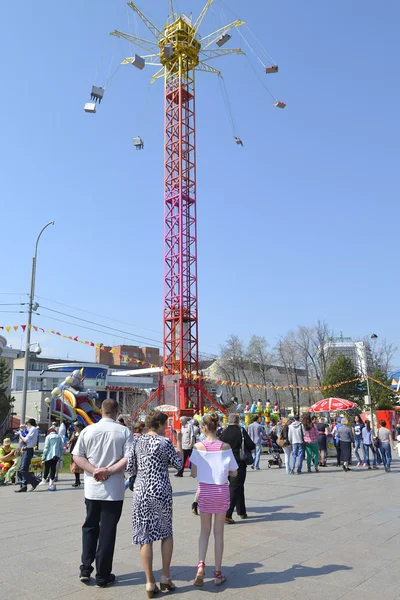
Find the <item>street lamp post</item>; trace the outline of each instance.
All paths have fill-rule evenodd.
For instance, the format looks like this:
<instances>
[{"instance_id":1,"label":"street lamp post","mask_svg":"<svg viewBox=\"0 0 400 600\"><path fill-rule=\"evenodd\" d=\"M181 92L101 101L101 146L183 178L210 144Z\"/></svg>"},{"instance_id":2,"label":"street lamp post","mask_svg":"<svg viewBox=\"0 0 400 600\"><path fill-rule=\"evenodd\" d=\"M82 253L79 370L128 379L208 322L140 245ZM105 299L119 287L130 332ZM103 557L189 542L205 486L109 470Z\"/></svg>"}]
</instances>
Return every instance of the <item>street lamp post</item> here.
<instances>
[{"instance_id":1,"label":"street lamp post","mask_svg":"<svg viewBox=\"0 0 400 600\"><path fill-rule=\"evenodd\" d=\"M48 406L48 429L50 428L51 424L51 411L52 399L51 397L47 397L46 399L45 397L45 402Z\"/></svg>"},{"instance_id":2,"label":"street lamp post","mask_svg":"<svg viewBox=\"0 0 400 600\"><path fill-rule=\"evenodd\" d=\"M367 346L364 342L364 350L365 372L365 377L367 388L368 404L369 402L371 421L371 426L373 432L374 430L374 414L373 407L368 374L368 361ZM374 333L370 335L371 339L375 340L379 337Z\"/></svg>"},{"instance_id":3,"label":"street lamp post","mask_svg":"<svg viewBox=\"0 0 400 600\"><path fill-rule=\"evenodd\" d=\"M45 229L51 225L55 225L53 220L44 226L40 232L36 240L35 251L32 262L31 281L29 301L28 320L26 340L25 360L24 367L22 402L20 424L24 424L26 415L27 394L28 382L29 360L29 350L31 345L30 341L31 331L32 315L35 289L36 267L38 247L39 240Z\"/></svg>"}]
</instances>

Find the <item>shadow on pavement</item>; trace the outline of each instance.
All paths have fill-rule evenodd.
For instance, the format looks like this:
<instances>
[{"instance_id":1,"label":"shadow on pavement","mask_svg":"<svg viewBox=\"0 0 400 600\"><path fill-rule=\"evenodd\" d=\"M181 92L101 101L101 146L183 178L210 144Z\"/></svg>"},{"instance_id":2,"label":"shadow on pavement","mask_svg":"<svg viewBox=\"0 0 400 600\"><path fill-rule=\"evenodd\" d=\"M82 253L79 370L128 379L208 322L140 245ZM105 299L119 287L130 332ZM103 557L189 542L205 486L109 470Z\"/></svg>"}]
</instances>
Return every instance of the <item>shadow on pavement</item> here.
<instances>
[{"instance_id":1,"label":"shadow on pavement","mask_svg":"<svg viewBox=\"0 0 400 600\"><path fill-rule=\"evenodd\" d=\"M250 513L247 520L251 522L266 521L304 521L310 519L316 519L321 517L324 513L321 511L314 511L306 513L301 513L287 512L283 513L279 511L293 508L293 506L286 506L264 507L251 507L248 509ZM252 513L256 513L254 517ZM261 515L266 515L262 517Z\"/></svg>"},{"instance_id":2,"label":"shadow on pavement","mask_svg":"<svg viewBox=\"0 0 400 600\"><path fill-rule=\"evenodd\" d=\"M319 577L334 572L352 570L351 566L330 564L320 567L312 567L295 564L289 569L280 572L270 571L257 572L255 571L264 565L258 563L240 563L232 567L228 567L224 569L227 579L227 583L219 588L214 585L212 579L212 569L207 571L209 573L202 591L206 593L218 593L227 587L233 589L241 589L256 586L262 584L279 584L294 581L299 578L310 577ZM177 575L173 579L177 587L173 594L181 594L195 589L193 584L196 568L174 566L173 570L177 571ZM144 585L145 581L143 572L130 573L117 576L119 586L131 586ZM185 573L190 574L190 581L183 579ZM157 573L155 581L159 581L159 576Z\"/></svg>"}]
</instances>

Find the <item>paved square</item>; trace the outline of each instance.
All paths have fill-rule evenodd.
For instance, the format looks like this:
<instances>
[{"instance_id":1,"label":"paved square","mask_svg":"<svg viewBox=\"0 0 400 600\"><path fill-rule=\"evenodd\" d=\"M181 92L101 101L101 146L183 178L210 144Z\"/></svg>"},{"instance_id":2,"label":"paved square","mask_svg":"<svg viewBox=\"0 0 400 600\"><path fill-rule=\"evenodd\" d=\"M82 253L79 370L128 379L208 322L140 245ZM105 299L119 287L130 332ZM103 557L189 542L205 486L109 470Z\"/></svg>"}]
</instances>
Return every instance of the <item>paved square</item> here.
<instances>
[{"instance_id":1,"label":"paved square","mask_svg":"<svg viewBox=\"0 0 400 600\"><path fill-rule=\"evenodd\" d=\"M284 469L268 469L264 456L261 471L248 470L246 494L249 519L226 527L224 565L228 583L218 590L211 580L213 569L212 539L207 564L207 582L201 591L192 586L196 566L199 519L191 514L191 505L196 484L186 473L183 479L171 478L174 491L174 526L175 548L171 576L179 588L173 595L193 600L217 597L282 600L311 600L322 598L329 600L400 600L400 574L397 557L400 541L400 462L394 461L392 473L355 468L350 474L330 465L320 473L286 476ZM56 494L40 488L32 493L14 494L15 487L0 488L0 598L16 597L20 591L26 599L106 600L117 598L146 598L138 548L131 545L130 507L132 494L128 490L119 527L113 572L118 576L118 585L107 589L98 589L93 585L86 587L78 580L78 567L80 563L81 527L84 516L83 489L72 489L73 476L63 475ZM159 544L155 544L155 566L159 580L160 558Z\"/></svg>"}]
</instances>

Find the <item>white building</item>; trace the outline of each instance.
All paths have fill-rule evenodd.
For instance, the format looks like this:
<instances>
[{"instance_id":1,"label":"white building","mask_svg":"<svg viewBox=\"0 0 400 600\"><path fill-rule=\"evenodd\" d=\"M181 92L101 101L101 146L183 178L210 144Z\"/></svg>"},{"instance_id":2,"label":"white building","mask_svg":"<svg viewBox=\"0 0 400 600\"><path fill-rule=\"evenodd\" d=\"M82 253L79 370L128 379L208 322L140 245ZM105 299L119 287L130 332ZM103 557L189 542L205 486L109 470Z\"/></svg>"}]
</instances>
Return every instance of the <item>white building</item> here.
<instances>
[{"instance_id":1,"label":"white building","mask_svg":"<svg viewBox=\"0 0 400 600\"><path fill-rule=\"evenodd\" d=\"M324 347L324 352L327 359L327 363L328 367L332 364L337 357L341 355L350 358L360 375L372 374L374 370L372 353L369 345L363 341L354 341L349 337L342 337L333 338L326 343Z\"/></svg>"}]
</instances>

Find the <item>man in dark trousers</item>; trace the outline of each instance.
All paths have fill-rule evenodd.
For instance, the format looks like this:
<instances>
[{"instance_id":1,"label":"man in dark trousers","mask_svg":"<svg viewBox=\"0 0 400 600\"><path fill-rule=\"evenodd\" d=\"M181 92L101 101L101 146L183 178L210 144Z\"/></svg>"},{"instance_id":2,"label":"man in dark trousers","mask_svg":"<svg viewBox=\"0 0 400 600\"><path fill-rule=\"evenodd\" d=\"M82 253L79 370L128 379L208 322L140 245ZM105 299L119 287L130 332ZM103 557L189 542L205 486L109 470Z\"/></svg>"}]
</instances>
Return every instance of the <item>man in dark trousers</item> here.
<instances>
[{"instance_id":1,"label":"man in dark trousers","mask_svg":"<svg viewBox=\"0 0 400 600\"><path fill-rule=\"evenodd\" d=\"M86 519L82 528L82 563L80 569L80 580L84 583L88 583L93 569L92 563L96 560L96 585L103 588L115 582L115 575L111 574L117 527L121 515L125 490L124 481L124 471L127 465L127 457L134 438L128 428L116 422L118 411L118 403L114 400L108 399L102 402L102 419L97 423L85 428L81 433L73 451L74 461L85 473L84 478L86 513Z\"/></svg>"},{"instance_id":2,"label":"man in dark trousers","mask_svg":"<svg viewBox=\"0 0 400 600\"><path fill-rule=\"evenodd\" d=\"M255 449L255 444L250 438L245 429L240 427L239 422L239 415L235 414L229 414L228 421L228 426L223 432L220 439L231 446L233 453L238 465L238 468L236 477L229 477L230 499L230 506L226 514L225 522L228 524L234 524L235 522L232 517L235 507L239 517L246 520L247 516L245 501L244 487L247 471L247 466L245 462L240 461L240 451L243 438L245 447L251 452Z\"/></svg>"},{"instance_id":3,"label":"man in dark trousers","mask_svg":"<svg viewBox=\"0 0 400 600\"><path fill-rule=\"evenodd\" d=\"M184 416L180 418L182 438L183 460L182 468L174 475L177 477L183 477L184 470L187 459L190 457L194 446L196 442L196 438L194 428L188 417Z\"/></svg>"},{"instance_id":4,"label":"man in dark trousers","mask_svg":"<svg viewBox=\"0 0 400 600\"><path fill-rule=\"evenodd\" d=\"M30 466L32 458L34 454L34 448L38 446L39 428L37 427L36 420L32 418L27 421L26 424L28 431L27 435L23 436L21 432L19 440L23 446L22 451L23 451L20 469L21 475L21 483L20 487L15 493L26 492L30 483L32 492L39 484L40 480L33 475L30 471Z\"/></svg>"}]
</instances>

